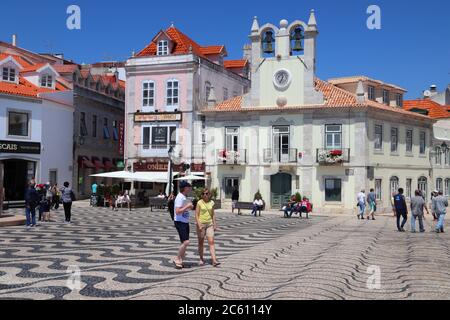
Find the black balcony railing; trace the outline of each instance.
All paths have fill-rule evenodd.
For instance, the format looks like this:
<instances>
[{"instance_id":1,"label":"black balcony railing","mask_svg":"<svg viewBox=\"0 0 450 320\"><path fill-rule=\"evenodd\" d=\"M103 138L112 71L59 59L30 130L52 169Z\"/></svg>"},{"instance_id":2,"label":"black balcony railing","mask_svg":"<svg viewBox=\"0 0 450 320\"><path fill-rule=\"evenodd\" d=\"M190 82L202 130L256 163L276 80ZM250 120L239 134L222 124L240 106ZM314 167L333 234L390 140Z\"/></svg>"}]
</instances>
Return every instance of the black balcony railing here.
<instances>
[{"instance_id":1,"label":"black balcony railing","mask_svg":"<svg viewBox=\"0 0 450 320\"><path fill-rule=\"evenodd\" d=\"M217 160L219 164L231 164L236 165L243 164L247 163L247 150L245 149L241 149L236 151L232 150L220 149L221 150L217 150Z\"/></svg>"},{"instance_id":2,"label":"black balcony railing","mask_svg":"<svg viewBox=\"0 0 450 320\"><path fill-rule=\"evenodd\" d=\"M317 149L316 156L316 162L321 165L339 165L345 163L349 163L350 161L350 149L346 148L330 149L323 148L321 149Z\"/></svg>"},{"instance_id":3,"label":"black balcony railing","mask_svg":"<svg viewBox=\"0 0 450 320\"><path fill-rule=\"evenodd\" d=\"M297 163L300 156L297 149L287 148L281 148L279 149L264 149L263 152L263 157L264 157L263 161L266 163Z\"/></svg>"}]
</instances>

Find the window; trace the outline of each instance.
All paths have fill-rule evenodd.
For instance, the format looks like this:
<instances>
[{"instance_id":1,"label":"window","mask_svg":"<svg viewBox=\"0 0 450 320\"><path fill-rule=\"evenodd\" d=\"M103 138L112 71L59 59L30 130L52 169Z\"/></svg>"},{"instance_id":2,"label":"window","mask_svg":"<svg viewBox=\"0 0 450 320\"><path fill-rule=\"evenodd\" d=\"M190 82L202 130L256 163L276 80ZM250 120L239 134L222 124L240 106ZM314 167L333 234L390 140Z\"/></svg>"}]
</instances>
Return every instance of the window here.
<instances>
[{"instance_id":1,"label":"window","mask_svg":"<svg viewBox=\"0 0 450 320\"><path fill-rule=\"evenodd\" d=\"M223 88L223 99L224 101L228 100L229 96L228 94L228 90L227 88Z\"/></svg>"},{"instance_id":2,"label":"window","mask_svg":"<svg viewBox=\"0 0 450 320\"><path fill-rule=\"evenodd\" d=\"M143 107L154 107L155 103L155 83L152 81L147 81L143 83L143 89L142 93L143 101Z\"/></svg>"},{"instance_id":3,"label":"window","mask_svg":"<svg viewBox=\"0 0 450 320\"><path fill-rule=\"evenodd\" d=\"M114 141L118 141L119 140L118 125L118 121L114 120L113 123L113 139Z\"/></svg>"},{"instance_id":4,"label":"window","mask_svg":"<svg viewBox=\"0 0 450 320\"><path fill-rule=\"evenodd\" d=\"M421 191L421 192L425 199L428 199L427 192L428 187L427 182L427 178L425 177L420 177L418 180L418 190Z\"/></svg>"},{"instance_id":5,"label":"window","mask_svg":"<svg viewBox=\"0 0 450 320\"><path fill-rule=\"evenodd\" d=\"M442 178L438 178L437 180L436 178L436 190L441 192L441 191L443 192L444 191L443 188L443 180Z\"/></svg>"},{"instance_id":6,"label":"window","mask_svg":"<svg viewBox=\"0 0 450 320\"><path fill-rule=\"evenodd\" d=\"M375 182L375 188L376 200L382 201L382 180L380 179L376 179Z\"/></svg>"},{"instance_id":7,"label":"window","mask_svg":"<svg viewBox=\"0 0 450 320\"><path fill-rule=\"evenodd\" d=\"M448 166L449 164L450 166L450 149L447 148L444 153L444 164Z\"/></svg>"},{"instance_id":8,"label":"window","mask_svg":"<svg viewBox=\"0 0 450 320\"><path fill-rule=\"evenodd\" d=\"M233 97L237 97L238 96L238 92L237 91L233 91Z\"/></svg>"},{"instance_id":9,"label":"window","mask_svg":"<svg viewBox=\"0 0 450 320\"><path fill-rule=\"evenodd\" d=\"M375 99L375 87L371 86L368 86L368 99L374 101Z\"/></svg>"},{"instance_id":10,"label":"window","mask_svg":"<svg viewBox=\"0 0 450 320\"><path fill-rule=\"evenodd\" d=\"M401 94L396 94L396 105L399 107L403 107L403 95Z\"/></svg>"},{"instance_id":11,"label":"window","mask_svg":"<svg viewBox=\"0 0 450 320\"><path fill-rule=\"evenodd\" d=\"M341 179L326 179L325 182L325 201L330 202L341 202L342 198L342 183Z\"/></svg>"},{"instance_id":12,"label":"window","mask_svg":"<svg viewBox=\"0 0 450 320\"><path fill-rule=\"evenodd\" d=\"M83 136L87 136L88 132L87 129L86 120L86 116L85 112L81 112L80 115L80 135Z\"/></svg>"},{"instance_id":13,"label":"window","mask_svg":"<svg viewBox=\"0 0 450 320\"><path fill-rule=\"evenodd\" d=\"M392 153L396 153L398 150L398 129L396 128L391 128L391 151Z\"/></svg>"},{"instance_id":14,"label":"window","mask_svg":"<svg viewBox=\"0 0 450 320\"><path fill-rule=\"evenodd\" d=\"M435 164L437 165L441 165L442 163L442 154L441 149L440 147L436 147L435 150Z\"/></svg>"},{"instance_id":15,"label":"window","mask_svg":"<svg viewBox=\"0 0 450 320\"><path fill-rule=\"evenodd\" d=\"M406 152L408 153L412 153L413 149L413 130L408 129L407 131L406 129Z\"/></svg>"},{"instance_id":16,"label":"window","mask_svg":"<svg viewBox=\"0 0 450 320\"><path fill-rule=\"evenodd\" d=\"M231 199L234 189L237 188L239 189L239 178L232 177L234 178L225 178L224 180L225 198L227 199Z\"/></svg>"},{"instance_id":17,"label":"window","mask_svg":"<svg viewBox=\"0 0 450 320\"><path fill-rule=\"evenodd\" d=\"M53 86L53 77L50 75L46 74L41 76L41 87L52 88Z\"/></svg>"},{"instance_id":18,"label":"window","mask_svg":"<svg viewBox=\"0 0 450 320\"><path fill-rule=\"evenodd\" d=\"M108 119L106 118L104 118L103 129L103 138L106 139L110 139L110 135L108 123Z\"/></svg>"},{"instance_id":19,"label":"window","mask_svg":"<svg viewBox=\"0 0 450 320\"><path fill-rule=\"evenodd\" d=\"M57 170L55 169L53 170L49 170L49 177L48 181L49 181L51 186L55 185L58 182L57 177Z\"/></svg>"},{"instance_id":20,"label":"window","mask_svg":"<svg viewBox=\"0 0 450 320\"><path fill-rule=\"evenodd\" d=\"M406 196L407 198L411 198L412 196L412 179L406 179Z\"/></svg>"},{"instance_id":21,"label":"window","mask_svg":"<svg viewBox=\"0 0 450 320\"><path fill-rule=\"evenodd\" d=\"M391 177L390 182L390 190L391 194L397 193L399 188L399 178L394 176L395 177Z\"/></svg>"},{"instance_id":22,"label":"window","mask_svg":"<svg viewBox=\"0 0 450 320\"><path fill-rule=\"evenodd\" d=\"M207 81L206 83L205 81L205 100L207 103L210 95L211 89L211 83Z\"/></svg>"},{"instance_id":23,"label":"window","mask_svg":"<svg viewBox=\"0 0 450 320\"><path fill-rule=\"evenodd\" d=\"M167 87L167 96L166 103L167 101L167 106L177 106L179 102L179 82L176 80L169 80L166 85Z\"/></svg>"},{"instance_id":24,"label":"window","mask_svg":"<svg viewBox=\"0 0 450 320\"><path fill-rule=\"evenodd\" d=\"M8 114L8 135L13 136L29 137L29 114L24 112L18 112L10 111Z\"/></svg>"},{"instance_id":25,"label":"window","mask_svg":"<svg viewBox=\"0 0 450 320\"><path fill-rule=\"evenodd\" d=\"M425 154L426 150L426 133L423 131L421 131L420 134L420 154Z\"/></svg>"},{"instance_id":26,"label":"window","mask_svg":"<svg viewBox=\"0 0 450 320\"><path fill-rule=\"evenodd\" d=\"M149 149L150 145L150 127L144 127L143 130L143 149Z\"/></svg>"},{"instance_id":27,"label":"window","mask_svg":"<svg viewBox=\"0 0 450 320\"><path fill-rule=\"evenodd\" d=\"M168 41L166 40L161 40L158 42L158 46L157 55L161 56L162 55L167 55L169 54L169 50Z\"/></svg>"},{"instance_id":28,"label":"window","mask_svg":"<svg viewBox=\"0 0 450 320\"><path fill-rule=\"evenodd\" d=\"M165 149L171 146L175 146L177 142L176 126L163 126L161 127L143 127L143 149L150 149L150 147L153 149Z\"/></svg>"},{"instance_id":29,"label":"window","mask_svg":"<svg viewBox=\"0 0 450 320\"><path fill-rule=\"evenodd\" d=\"M92 137L97 137L97 123L98 119L96 115L93 115L92 120Z\"/></svg>"},{"instance_id":30,"label":"window","mask_svg":"<svg viewBox=\"0 0 450 320\"><path fill-rule=\"evenodd\" d=\"M16 70L13 68L4 67L2 73L2 77L3 81L14 82L16 82Z\"/></svg>"},{"instance_id":31,"label":"window","mask_svg":"<svg viewBox=\"0 0 450 320\"><path fill-rule=\"evenodd\" d=\"M204 146L206 143L206 123L204 117L202 120L201 138L202 141L201 141Z\"/></svg>"},{"instance_id":32,"label":"window","mask_svg":"<svg viewBox=\"0 0 450 320\"><path fill-rule=\"evenodd\" d=\"M227 127L226 129L225 127L226 146L226 150L229 151L239 151L239 127Z\"/></svg>"},{"instance_id":33,"label":"window","mask_svg":"<svg viewBox=\"0 0 450 320\"><path fill-rule=\"evenodd\" d=\"M383 142L383 126L381 125L375 125L375 127L374 132L375 130L374 139L374 146L375 150L382 150Z\"/></svg>"},{"instance_id":34,"label":"window","mask_svg":"<svg viewBox=\"0 0 450 320\"><path fill-rule=\"evenodd\" d=\"M383 103L389 105L390 103L390 92L387 90L383 90Z\"/></svg>"},{"instance_id":35,"label":"window","mask_svg":"<svg viewBox=\"0 0 450 320\"><path fill-rule=\"evenodd\" d=\"M342 148L342 126L338 124L331 124L325 126L325 138L326 148L329 149L338 149Z\"/></svg>"},{"instance_id":36,"label":"window","mask_svg":"<svg viewBox=\"0 0 450 320\"><path fill-rule=\"evenodd\" d=\"M444 195L448 197L449 195L450 197L450 178L448 178L445 180Z\"/></svg>"}]
</instances>

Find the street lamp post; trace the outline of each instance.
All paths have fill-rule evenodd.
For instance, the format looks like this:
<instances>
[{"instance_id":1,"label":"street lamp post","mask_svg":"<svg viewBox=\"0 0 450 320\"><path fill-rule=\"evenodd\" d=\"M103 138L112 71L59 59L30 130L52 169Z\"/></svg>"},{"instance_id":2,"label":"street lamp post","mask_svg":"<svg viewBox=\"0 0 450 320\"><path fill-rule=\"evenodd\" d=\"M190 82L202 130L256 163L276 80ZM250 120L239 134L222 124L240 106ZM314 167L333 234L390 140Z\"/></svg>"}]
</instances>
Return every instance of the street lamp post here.
<instances>
[{"instance_id":1,"label":"street lamp post","mask_svg":"<svg viewBox=\"0 0 450 320\"><path fill-rule=\"evenodd\" d=\"M168 151L169 161L169 182L168 180L169 186L169 192L167 196L170 196L172 193L172 182L173 168L172 161L173 163L174 149L171 145Z\"/></svg>"}]
</instances>

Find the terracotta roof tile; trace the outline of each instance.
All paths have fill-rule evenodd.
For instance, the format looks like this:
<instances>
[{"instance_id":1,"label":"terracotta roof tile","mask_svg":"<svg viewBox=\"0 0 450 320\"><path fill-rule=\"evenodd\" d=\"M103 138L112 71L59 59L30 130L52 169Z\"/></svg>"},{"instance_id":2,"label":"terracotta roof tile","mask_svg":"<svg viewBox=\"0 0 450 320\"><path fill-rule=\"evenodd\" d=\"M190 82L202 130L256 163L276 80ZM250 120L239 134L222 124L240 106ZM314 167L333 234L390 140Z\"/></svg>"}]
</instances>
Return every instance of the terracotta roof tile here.
<instances>
[{"instance_id":1,"label":"terracotta roof tile","mask_svg":"<svg viewBox=\"0 0 450 320\"><path fill-rule=\"evenodd\" d=\"M328 80L328 82L335 85L351 83L360 82L358 81L366 82L370 82L375 83L379 85L389 86L402 91L406 92L407 90L400 87L396 85L382 82L382 81L370 78L366 76L349 76L351 77L347 77L333 78Z\"/></svg>"},{"instance_id":2,"label":"terracotta roof tile","mask_svg":"<svg viewBox=\"0 0 450 320\"><path fill-rule=\"evenodd\" d=\"M358 104L356 95L338 87L328 82L319 79L315 79L315 87L317 91L323 92L325 103L320 105L305 105L301 106L297 105L289 105L281 108L273 106L242 107L243 96L235 97L219 104L212 109L205 108L204 112L228 112L251 111L265 111L288 110L313 109L330 108L370 108L372 109L398 113L421 119L430 119L429 117L408 111L401 108L390 106L367 100Z\"/></svg>"},{"instance_id":3,"label":"terracotta roof tile","mask_svg":"<svg viewBox=\"0 0 450 320\"><path fill-rule=\"evenodd\" d=\"M226 53L225 46L221 45L214 45L210 46L202 47L201 46L200 51L203 55L218 55L216 54Z\"/></svg>"},{"instance_id":4,"label":"terracotta roof tile","mask_svg":"<svg viewBox=\"0 0 450 320\"><path fill-rule=\"evenodd\" d=\"M434 119L450 118L449 108L441 105L429 99L420 99L416 100L410 100L404 101L404 110L411 110L416 109L425 110L428 112L428 116Z\"/></svg>"},{"instance_id":5,"label":"terracotta roof tile","mask_svg":"<svg viewBox=\"0 0 450 320\"><path fill-rule=\"evenodd\" d=\"M79 66L74 64L71 64L67 65L54 65L53 68L59 73L70 73L75 72L75 70L79 69Z\"/></svg>"},{"instance_id":6,"label":"terracotta roof tile","mask_svg":"<svg viewBox=\"0 0 450 320\"><path fill-rule=\"evenodd\" d=\"M49 63L38 63L40 64L31 65L22 69L21 72L22 73L33 72L47 65Z\"/></svg>"},{"instance_id":7,"label":"terracotta roof tile","mask_svg":"<svg viewBox=\"0 0 450 320\"><path fill-rule=\"evenodd\" d=\"M5 52L1 53L0 54L0 61L1 61L9 57L9 56L13 57L16 61L16 62L20 64L22 68L25 68L33 65L25 59L20 56L12 54L4 53Z\"/></svg>"},{"instance_id":8,"label":"terracotta roof tile","mask_svg":"<svg viewBox=\"0 0 450 320\"><path fill-rule=\"evenodd\" d=\"M227 68L243 68L247 66L249 62L247 61L249 60L225 60L224 63L224 67Z\"/></svg>"}]
</instances>

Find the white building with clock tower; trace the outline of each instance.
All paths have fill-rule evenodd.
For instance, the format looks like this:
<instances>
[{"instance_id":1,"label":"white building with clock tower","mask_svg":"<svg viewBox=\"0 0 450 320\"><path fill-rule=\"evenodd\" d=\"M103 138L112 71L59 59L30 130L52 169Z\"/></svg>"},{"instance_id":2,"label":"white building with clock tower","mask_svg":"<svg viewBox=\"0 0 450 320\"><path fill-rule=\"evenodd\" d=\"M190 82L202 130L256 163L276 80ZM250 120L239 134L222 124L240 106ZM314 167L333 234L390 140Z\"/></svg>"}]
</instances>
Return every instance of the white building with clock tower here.
<instances>
[{"instance_id":1,"label":"white building with clock tower","mask_svg":"<svg viewBox=\"0 0 450 320\"><path fill-rule=\"evenodd\" d=\"M297 20L291 23L282 19L277 26L269 23L261 26L255 16L249 37L252 44L245 46L252 51L246 54L250 61L252 86L248 93L220 103L210 99L202 112L206 122L206 171L210 178L211 187L219 189L222 203L225 207L231 204L231 196L236 187L240 193L240 201L253 202L255 193L260 192L268 208L279 209L297 192L311 199L316 209L325 212L351 212L355 210L356 194L361 190L375 189L380 210L390 210L391 193L401 185L410 195L417 187L429 194L431 186L431 168L429 156L429 147L434 121L425 115L403 110L403 94L407 91L400 87L362 76L331 79L327 81L316 78L316 42L319 35L315 13L311 11L308 22Z\"/></svg>"}]
</instances>

